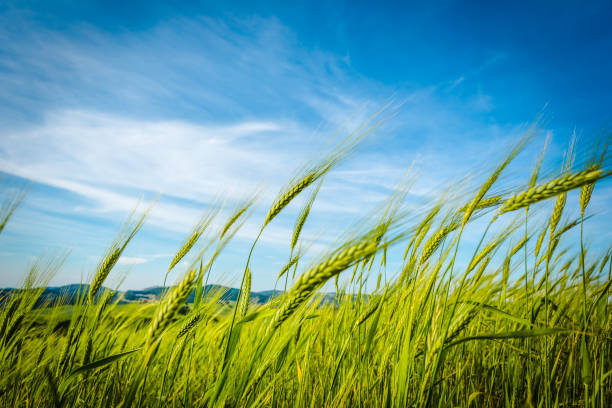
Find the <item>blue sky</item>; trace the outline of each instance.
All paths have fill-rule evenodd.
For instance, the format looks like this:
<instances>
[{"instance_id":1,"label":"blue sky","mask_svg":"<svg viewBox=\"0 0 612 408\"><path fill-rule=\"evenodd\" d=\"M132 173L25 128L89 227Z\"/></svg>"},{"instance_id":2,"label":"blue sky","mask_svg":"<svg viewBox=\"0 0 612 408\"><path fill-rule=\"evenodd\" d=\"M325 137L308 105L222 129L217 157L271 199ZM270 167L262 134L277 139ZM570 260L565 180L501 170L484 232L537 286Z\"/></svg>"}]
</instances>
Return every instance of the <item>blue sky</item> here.
<instances>
[{"instance_id":1,"label":"blue sky","mask_svg":"<svg viewBox=\"0 0 612 408\"><path fill-rule=\"evenodd\" d=\"M70 257L51 283L64 284L87 279L105 249L140 198L145 204L161 193L144 229L132 242L112 278L130 288L160 285L172 255L205 209L221 195L231 204L259 188L259 207L216 266L214 281L236 285L246 249L274 195L300 165L315 155L331 137L347 131L392 99L401 107L359 151L328 176L304 233L314 255L360 215L385 200L409 168L416 178L410 197L415 206L433 198L440 187L471 174L474 181L502 157L546 104L546 126L510 169L507 177L527 177L547 133L553 136L545 168L556 171L574 130L579 136L579 155L588 150L609 120L612 103L612 7L606 2L515 2L496 6L489 2L429 2L425 5L391 2L368 3L354 2L194 2L178 7L158 2L61 1L7 2L0 4L0 179L5 192L31 181L28 198L0 237L0 287L18 285L33 258L71 248ZM255 253L253 289L262 290L274 286L273 278L288 256L287 244L300 199L267 230ZM596 190L592 209L599 215L588 225L597 236L594 247L609 246L611 188L606 180Z\"/></svg>"}]
</instances>

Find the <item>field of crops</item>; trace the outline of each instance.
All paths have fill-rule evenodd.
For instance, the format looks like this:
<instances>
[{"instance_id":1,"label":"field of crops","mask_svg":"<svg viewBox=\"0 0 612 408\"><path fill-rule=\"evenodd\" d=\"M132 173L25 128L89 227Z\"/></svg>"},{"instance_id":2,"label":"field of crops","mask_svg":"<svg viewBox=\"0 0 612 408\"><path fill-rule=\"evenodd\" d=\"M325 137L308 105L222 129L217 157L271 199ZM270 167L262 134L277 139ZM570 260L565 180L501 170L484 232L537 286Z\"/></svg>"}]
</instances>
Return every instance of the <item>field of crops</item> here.
<instances>
[{"instance_id":1,"label":"field of crops","mask_svg":"<svg viewBox=\"0 0 612 408\"><path fill-rule=\"evenodd\" d=\"M220 291L203 292L216 259L252 212L254 199L246 198L202 246L200 237L210 233L220 208L211 209L185 240L168 269L176 271L186 258L193 264L158 302L142 305L117 305L118 298L103 283L147 217L133 215L101 259L91 281L84 283L81 297L70 307L58 302L40 305L38 298L62 260L37 264L24 279L23 289L2 295L0 314L0 405L8 407L167 407L395 407L420 406L531 407L612 407L612 370L611 271L610 250L587 250L588 229L583 224L591 197L610 172L604 146L579 161L569 151L562 169L542 175L539 160L512 191L496 188L507 166L530 140L529 135L517 142L515 149L492 166L484 181L469 194L441 191L439 198L415 213L404 205L408 187L402 185L375 213L365 214L361 223L346 232L345 239L315 261L303 262L300 234L325 175L350 153L362 136L354 135L341 142L322 158L308 163L279 191L263 222L244 265L239 300L223 306ZM287 291L262 305L250 302L252 251L269 224L298 196L305 198L292 236L287 237L288 263L278 274L280 288L287 284ZM9 197L1 211L3 229L24 196ZM464 245L466 230L482 225L478 247ZM335 287L334 301L321 301L321 286ZM571 194L580 202L577 214L565 208ZM400 270L390 270L391 256L399 254ZM195 292L194 301L185 309L185 300Z\"/></svg>"}]
</instances>

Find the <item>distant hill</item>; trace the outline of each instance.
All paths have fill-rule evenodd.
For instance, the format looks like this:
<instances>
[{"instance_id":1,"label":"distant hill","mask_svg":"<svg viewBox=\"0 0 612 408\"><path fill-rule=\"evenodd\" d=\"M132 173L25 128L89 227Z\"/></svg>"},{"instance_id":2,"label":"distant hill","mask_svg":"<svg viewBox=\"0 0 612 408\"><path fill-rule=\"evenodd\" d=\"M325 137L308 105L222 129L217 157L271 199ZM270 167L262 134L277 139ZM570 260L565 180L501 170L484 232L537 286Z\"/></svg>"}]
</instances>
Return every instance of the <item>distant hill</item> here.
<instances>
[{"instance_id":1,"label":"distant hill","mask_svg":"<svg viewBox=\"0 0 612 408\"><path fill-rule=\"evenodd\" d=\"M90 285L71 284L62 286L45 288L36 305L61 303L64 304L74 304L80 295L86 295ZM118 291L113 299L120 298L119 304L140 303L144 303L153 302L159 299L164 291L169 289L159 286L137 290ZM226 291L220 299L227 302L235 302L238 296L239 290L235 288L231 288L219 285L207 285L205 288L205 294L211 291L224 290ZM281 291L270 291L251 292L251 302L261 304L268 302L272 298L284 293ZM10 293L19 289L10 288L0 289L0 298L2 298ZM195 289L186 302L192 303L195 296Z\"/></svg>"}]
</instances>

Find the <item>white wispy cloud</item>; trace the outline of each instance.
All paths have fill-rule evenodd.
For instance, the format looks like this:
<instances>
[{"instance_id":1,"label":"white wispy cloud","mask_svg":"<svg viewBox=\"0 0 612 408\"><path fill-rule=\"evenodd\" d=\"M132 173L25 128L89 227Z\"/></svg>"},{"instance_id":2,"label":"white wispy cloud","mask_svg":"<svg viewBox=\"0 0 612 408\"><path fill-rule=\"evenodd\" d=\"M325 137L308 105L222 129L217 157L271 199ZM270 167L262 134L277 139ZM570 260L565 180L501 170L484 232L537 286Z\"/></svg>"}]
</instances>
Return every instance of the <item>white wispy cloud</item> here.
<instances>
[{"instance_id":1,"label":"white wispy cloud","mask_svg":"<svg viewBox=\"0 0 612 408\"><path fill-rule=\"evenodd\" d=\"M117 262L122 265L133 265L145 263L147 262L147 259L142 257L130 257L122 256Z\"/></svg>"},{"instance_id":2,"label":"white wispy cloud","mask_svg":"<svg viewBox=\"0 0 612 408\"><path fill-rule=\"evenodd\" d=\"M278 188L282 185L299 164L304 162L312 148L284 149L286 142L280 129L288 129L279 124L250 122L223 126L205 126L182 122L161 122L132 120L112 115L78 111L64 111L48 115L42 124L25 130L21 129L10 131L1 143L0 168L5 172L80 195L89 200L89 205L80 204L75 210L84 213L126 213L133 209L141 194L161 194L173 199L156 203L149 220L158 226L180 231L188 230L201 215L203 206L214 201L220 194L231 201L241 199L265 180L266 193L262 200L269 202ZM344 207L345 211L373 200L371 194ZM363 179L356 181L355 189L362 190ZM181 199L190 200L188 204L177 202ZM349 183L343 183L343 189L349 188ZM332 191L332 197L341 191Z\"/></svg>"}]
</instances>

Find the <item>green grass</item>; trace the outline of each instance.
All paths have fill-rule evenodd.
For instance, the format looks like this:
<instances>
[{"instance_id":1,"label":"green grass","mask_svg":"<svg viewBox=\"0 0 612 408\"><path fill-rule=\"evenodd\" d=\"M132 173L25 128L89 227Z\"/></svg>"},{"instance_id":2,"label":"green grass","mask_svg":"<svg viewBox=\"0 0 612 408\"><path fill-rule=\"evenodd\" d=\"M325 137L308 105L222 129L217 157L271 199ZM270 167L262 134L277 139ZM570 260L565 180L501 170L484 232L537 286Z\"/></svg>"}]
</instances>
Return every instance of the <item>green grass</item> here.
<instances>
[{"instance_id":1,"label":"green grass","mask_svg":"<svg viewBox=\"0 0 612 408\"><path fill-rule=\"evenodd\" d=\"M0 312L0 406L15 407L101 407L120 406L167 407L403 407L407 406L514 407L612 407L612 332L610 300L611 273L610 250L601 254L584 249L588 230L582 224L594 182L611 174L602 167L606 158L590 161L588 173L566 170L555 178L532 184L495 196L492 192L498 177L524 143L520 144L473 195L451 200L449 194L416 213L404 209L406 189L402 187L375 213L369 216L317 261L303 266L301 258L283 275L289 282L287 294L262 305L245 306L250 288L249 275L245 273L238 302L224 306L217 302L222 293L198 294L186 314L176 313L189 293L202 288L217 256L242 225L253 199L236 208L218 232L210 232L209 218L196 227L197 234L211 237L180 284L170 290L157 304L118 305L101 285L142 221L127 224L101 260L92 280L95 293L84 293L74 306L33 307L58 264L39 262L28 274L22 291L3 297ZM302 191L318 189L317 183L356 142L349 138L318 163L304 168L279 194L262 224L261 231ZM489 222L476 249L461 240L476 219ZM337 290L335 302L320 302L319 288L334 280ZM581 214L566 213L564 194L580 194ZM550 214L543 225L528 206L543 201ZM300 232L287 238L288 260L294 256ZM188 238L177 252L183 258L198 240ZM7 205L0 217L5 224L16 207ZM580 241L568 239L571 228L581 228ZM391 268L391 255L399 253L400 268ZM301 230L309 211L304 211L296 225ZM474 254L463 262L458 254ZM377 290L365 292L367 282ZM250 268L251 251L244 270ZM216 207L210 218L219 216Z\"/></svg>"}]
</instances>

